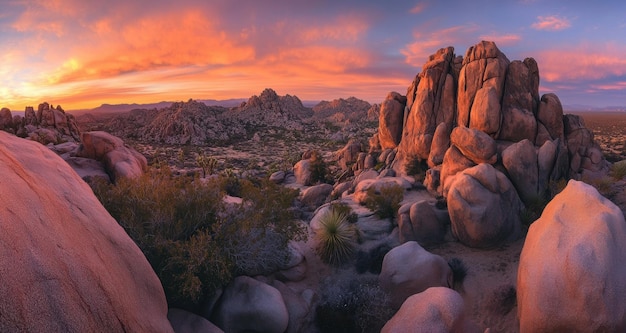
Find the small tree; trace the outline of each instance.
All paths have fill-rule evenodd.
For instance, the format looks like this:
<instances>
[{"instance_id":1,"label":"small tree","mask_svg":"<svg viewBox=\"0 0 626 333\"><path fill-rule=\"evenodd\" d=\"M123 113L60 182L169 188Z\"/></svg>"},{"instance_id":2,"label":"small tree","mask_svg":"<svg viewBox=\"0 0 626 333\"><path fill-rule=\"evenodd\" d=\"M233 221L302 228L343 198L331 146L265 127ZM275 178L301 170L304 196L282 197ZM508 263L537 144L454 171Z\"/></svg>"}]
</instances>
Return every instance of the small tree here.
<instances>
[{"instance_id":1,"label":"small tree","mask_svg":"<svg viewBox=\"0 0 626 333\"><path fill-rule=\"evenodd\" d=\"M203 172L203 179L207 174L212 175L216 166L217 166L217 160L214 158L209 156L205 156L203 152L196 157L196 161L198 165L202 168Z\"/></svg>"}]
</instances>

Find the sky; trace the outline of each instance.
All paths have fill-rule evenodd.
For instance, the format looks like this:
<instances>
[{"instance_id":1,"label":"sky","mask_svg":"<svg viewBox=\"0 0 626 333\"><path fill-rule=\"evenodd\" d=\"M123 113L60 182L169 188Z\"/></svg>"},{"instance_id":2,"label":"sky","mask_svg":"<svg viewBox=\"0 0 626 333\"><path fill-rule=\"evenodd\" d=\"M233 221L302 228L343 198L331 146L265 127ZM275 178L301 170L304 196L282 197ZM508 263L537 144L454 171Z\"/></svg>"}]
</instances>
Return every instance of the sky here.
<instances>
[{"instance_id":1,"label":"sky","mask_svg":"<svg viewBox=\"0 0 626 333\"><path fill-rule=\"evenodd\" d=\"M599 107L626 105L626 1L530 0L473 1L281 0L0 0L0 106L18 111L45 101L61 105L67 110L97 107L101 104L138 103L200 99L246 98L271 87L280 95L295 95L304 100L329 100L353 96L379 104L391 90L403 94L428 57L442 47L453 46L457 55L463 56L469 47L483 40L492 40L512 60L534 57L539 65L540 93L555 92L565 105L581 104Z\"/></svg>"}]
</instances>

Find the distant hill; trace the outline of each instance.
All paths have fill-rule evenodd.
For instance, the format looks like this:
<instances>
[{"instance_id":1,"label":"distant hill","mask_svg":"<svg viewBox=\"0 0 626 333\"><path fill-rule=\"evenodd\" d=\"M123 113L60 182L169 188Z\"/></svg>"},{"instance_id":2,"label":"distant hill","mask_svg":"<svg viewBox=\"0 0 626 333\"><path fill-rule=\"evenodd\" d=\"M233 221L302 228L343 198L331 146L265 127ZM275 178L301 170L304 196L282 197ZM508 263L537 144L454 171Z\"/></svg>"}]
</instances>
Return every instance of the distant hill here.
<instances>
[{"instance_id":1,"label":"distant hill","mask_svg":"<svg viewBox=\"0 0 626 333\"><path fill-rule=\"evenodd\" d=\"M585 111L585 112L589 111L598 112L626 112L626 106L616 106L596 107L587 105L577 104L572 104L570 105L563 105L563 110L566 112L581 112Z\"/></svg>"},{"instance_id":2,"label":"distant hill","mask_svg":"<svg viewBox=\"0 0 626 333\"><path fill-rule=\"evenodd\" d=\"M98 107L91 109L72 110L72 112L77 114L88 113L106 114L113 113L121 113L130 111L136 109L161 109L169 107L176 102L170 101L163 101L156 103L144 103L104 104ZM237 107L248 99L241 98L239 99L233 99L217 100L213 99L199 100L196 101L203 103L208 106L220 106L228 108L231 107Z\"/></svg>"}]
</instances>

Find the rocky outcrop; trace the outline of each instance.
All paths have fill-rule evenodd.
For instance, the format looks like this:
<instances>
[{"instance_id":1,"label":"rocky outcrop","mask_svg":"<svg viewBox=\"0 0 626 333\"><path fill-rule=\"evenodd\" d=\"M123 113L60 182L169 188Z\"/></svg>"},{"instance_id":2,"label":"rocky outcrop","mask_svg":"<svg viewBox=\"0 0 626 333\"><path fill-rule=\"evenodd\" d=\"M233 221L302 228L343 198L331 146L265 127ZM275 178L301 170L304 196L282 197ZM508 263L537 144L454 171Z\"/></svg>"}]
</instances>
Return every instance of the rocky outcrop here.
<instances>
[{"instance_id":1,"label":"rocky outcrop","mask_svg":"<svg viewBox=\"0 0 626 333\"><path fill-rule=\"evenodd\" d=\"M0 314L0 332L173 332L167 317L167 303L161 284L142 252L99 202L87 184L58 156L43 145L0 132L0 172L2 176L0 192L3 202L0 215L3 230L0 234L0 266L2 270L0 288Z\"/></svg>"},{"instance_id":2,"label":"rocky outcrop","mask_svg":"<svg viewBox=\"0 0 626 333\"><path fill-rule=\"evenodd\" d=\"M336 123L353 122L357 122L365 120L374 120L378 119L375 109L370 112L372 105L365 101L352 97L345 99L341 98L330 101L322 101L312 107L313 113L313 118L323 120L330 121Z\"/></svg>"},{"instance_id":3,"label":"rocky outcrop","mask_svg":"<svg viewBox=\"0 0 626 333\"><path fill-rule=\"evenodd\" d=\"M379 143L382 149L396 148L402 136L402 131L404 111L406 104L406 97L394 92L390 92L382 103L380 108L378 137Z\"/></svg>"},{"instance_id":4,"label":"rocky outcrop","mask_svg":"<svg viewBox=\"0 0 626 333\"><path fill-rule=\"evenodd\" d=\"M147 161L145 157L132 148L128 146L119 138L105 132L99 131L87 132L82 133L81 138L82 142L77 151L75 156L92 159L104 163L105 170L113 182L121 178L135 178L140 176L147 168Z\"/></svg>"},{"instance_id":5,"label":"rocky outcrop","mask_svg":"<svg viewBox=\"0 0 626 333\"><path fill-rule=\"evenodd\" d=\"M39 142L45 145L50 144L60 144L66 142L80 142L80 131L77 125L74 115L65 112L60 105L55 108L46 102L39 105L36 114L32 107L26 107L24 117L17 115L13 117L10 110L6 108L0 109L0 129L23 138L27 138L31 140Z\"/></svg>"},{"instance_id":6,"label":"rocky outcrop","mask_svg":"<svg viewBox=\"0 0 626 333\"><path fill-rule=\"evenodd\" d=\"M394 307L399 308L409 296L422 292L431 287L451 287L453 284L453 277L452 272L447 262L440 256L430 253L420 246L417 242L410 241L392 249L384 256L381 272L379 276L379 281L381 288L390 294L391 302Z\"/></svg>"},{"instance_id":7,"label":"rocky outcrop","mask_svg":"<svg viewBox=\"0 0 626 333\"><path fill-rule=\"evenodd\" d=\"M493 42L483 41L468 49L463 58L455 56L453 47L444 48L431 55L407 90L406 103L402 123L391 124L389 119L383 119L383 108L377 138L378 146L373 145L369 153L382 155L394 147L391 161L384 160L387 167L391 167L400 175L406 175L410 166L425 161L430 169L426 172L425 184L428 189L449 200L448 193L453 176L482 162L504 172L502 176L508 177L522 201L527 204L550 198L550 183L563 179L602 175L608 173L608 165L592 135L578 116L565 115L558 97L554 94L539 95L539 70L536 61L532 58L510 61ZM387 138L391 128L402 128L402 135L398 144ZM402 96L391 95L386 100L401 100ZM515 205L513 214L518 214L523 206ZM451 214L453 225L458 215Z\"/></svg>"},{"instance_id":8,"label":"rocky outcrop","mask_svg":"<svg viewBox=\"0 0 626 333\"><path fill-rule=\"evenodd\" d=\"M402 137L398 151L399 164L414 157L427 160L430 148L437 125L442 122L448 123L451 129L455 119L457 76L458 62L454 55L454 50L451 46L440 50L430 57L407 91L407 99L402 130Z\"/></svg>"},{"instance_id":9,"label":"rocky outcrop","mask_svg":"<svg viewBox=\"0 0 626 333\"><path fill-rule=\"evenodd\" d=\"M626 268L623 264L626 259L626 224L623 213L617 206L602 196L591 186L571 179L566 188L548 204L540 218L530 226L521 254L517 279L517 301L521 332L555 331L580 332L626 332L626 305L623 300L626 293Z\"/></svg>"}]
</instances>

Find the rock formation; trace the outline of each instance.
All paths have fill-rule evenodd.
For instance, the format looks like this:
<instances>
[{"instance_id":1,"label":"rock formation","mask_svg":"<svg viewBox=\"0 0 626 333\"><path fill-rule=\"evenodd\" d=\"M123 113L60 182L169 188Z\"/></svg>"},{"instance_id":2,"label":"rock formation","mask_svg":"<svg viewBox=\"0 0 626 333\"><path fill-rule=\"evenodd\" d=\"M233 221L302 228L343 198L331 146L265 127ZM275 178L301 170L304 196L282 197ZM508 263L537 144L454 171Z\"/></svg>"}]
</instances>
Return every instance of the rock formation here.
<instances>
[{"instance_id":1,"label":"rock formation","mask_svg":"<svg viewBox=\"0 0 626 333\"><path fill-rule=\"evenodd\" d=\"M424 161L430 169L427 174L425 186L450 201L448 192L457 175L464 170L483 163L493 166L497 172L498 185L488 190L496 196L500 196L499 191L507 188L508 198L504 200L503 206L515 201L503 179L508 177L518 195L525 204L550 197L550 183L562 179L579 178L586 174L608 172L608 165L592 135L578 116L564 115L561 104L556 94L539 95L539 72L537 64L533 58L511 61L492 42L483 41L468 49L464 57L455 56L453 47L441 49L431 56L408 88L406 97L391 92L381 106L379 132L371 139L370 153L374 156L386 156L386 164L400 174L406 174L407 167ZM461 227L460 215L451 212L452 224ZM488 226L488 213L473 222ZM518 215L524 206L514 203L509 209ZM465 193L463 199L476 202L478 194ZM398 116L404 102L403 118ZM395 140L401 131L399 142Z\"/></svg>"},{"instance_id":2,"label":"rock formation","mask_svg":"<svg viewBox=\"0 0 626 333\"><path fill-rule=\"evenodd\" d=\"M617 206L599 194L594 187L571 179L566 188L549 203L540 218L530 226L521 254L517 279L517 301L521 332L557 331L570 332L626 332L626 306L624 299L626 292L626 268L623 264L626 259L626 224L623 213Z\"/></svg>"},{"instance_id":3,"label":"rock formation","mask_svg":"<svg viewBox=\"0 0 626 333\"><path fill-rule=\"evenodd\" d=\"M374 120L378 119L377 114L372 109L371 113L372 105L365 101L352 97L345 99L342 98L331 101L322 101L313 107L313 118L322 120L331 121L335 123L352 122L357 122L365 119Z\"/></svg>"},{"instance_id":4,"label":"rock formation","mask_svg":"<svg viewBox=\"0 0 626 333\"><path fill-rule=\"evenodd\" d=\"M80 142L80 131L77 125L74 115L65 112L59 104L56 108L45 102L38 106L36 113L32 107L26 107L24 117L17 115L13 117L10 110L6 108L0 109L0 129L23 138L27 138L31 140L39 142L45 145L50 144L59 144L65 142Z\"/></svg>"},{"instance_id":5,"label":"rock formation","mask_svg":"<svg viewBox=\"0 0 626 333\"><path fill-rule=\"evenodd\" d=\"M0 332L173 332L167 318L167 303L161 284L142 252L99 202L87 184L58 156L42 145L0 131L0 172L2 176L0 192L3 202L0 215L3 230L0 234L0 266L2 270L0 288Z\"/></svg>"}]
</instances>

